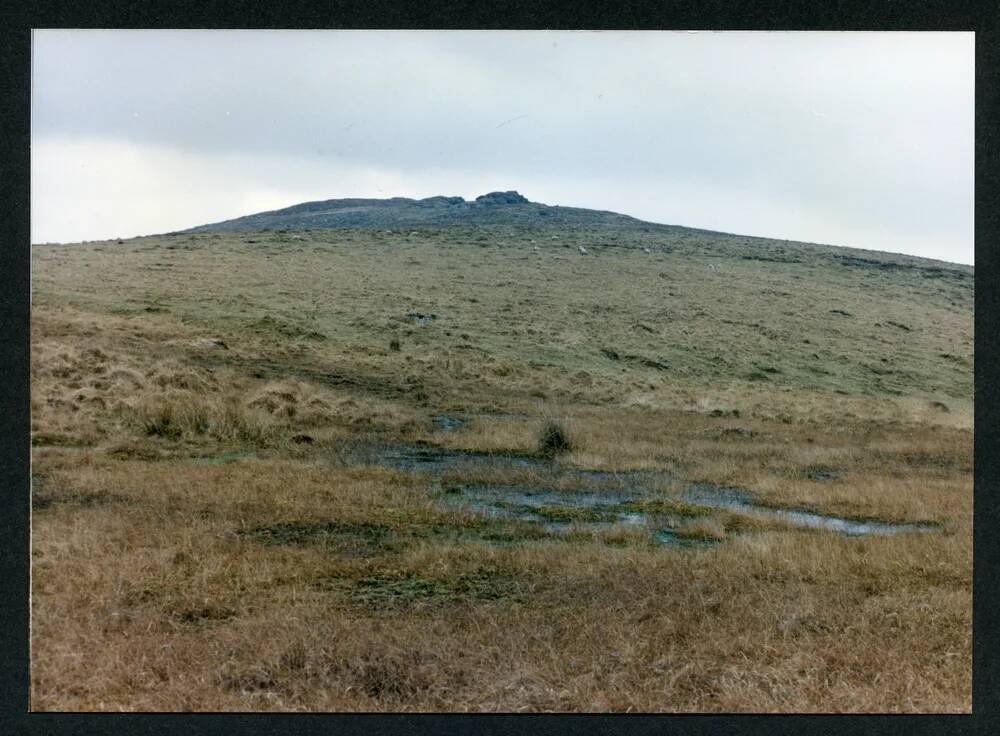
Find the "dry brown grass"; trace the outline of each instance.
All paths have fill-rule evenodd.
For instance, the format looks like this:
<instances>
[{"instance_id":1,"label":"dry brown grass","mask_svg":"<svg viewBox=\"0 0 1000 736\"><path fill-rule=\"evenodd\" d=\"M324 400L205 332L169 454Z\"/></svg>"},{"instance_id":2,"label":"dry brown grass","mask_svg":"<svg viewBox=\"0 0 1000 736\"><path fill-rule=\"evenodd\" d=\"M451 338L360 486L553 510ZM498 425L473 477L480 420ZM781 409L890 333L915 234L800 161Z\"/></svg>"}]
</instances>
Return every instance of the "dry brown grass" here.
<instances>
[{"instance_id":1,"label":"dry brown grass","mask_svg":"<svg viewBox=\"0 0 1000 736\"><path fill-rule=\"evenodd\" d=\"M38 257L32 344L33 519L32 524L32 709L37 710L968 712L971 703L972 407L946 368L911 356L954 350L952 335L924 330L888 351L928 385L938 380L949 411L934 407L924 389L899 396L724 379L709 373L638 371L600 356L601 337L630 334L622 353L639 352L652 333L630 327L639 318L688 351L683 319L656 323L652 292L599 289L601 268L550 253L576 284L555 294L526 290L539 265L478 248L474 265L449 259L455 244L419 252L391 242L351 259L345 246L283 252L273 243L258 254L196 238L190 251L154 243L116 260L96 250L49 249ZM491 521L437 503L435 482L400 471L344 464L340 452L343 441L424 441L456 449L534 452L541 427L554 416L568 426L573 446L558 462L582 468L667 471L680 479L738 485L767 503L883 520L940 522L941 532L855 539L722 512L675 522L678 534L725 540L707 549L667 549L650 544L643 529L580 530L549 538L521 521ZM728 283L712 271L702 289L688 289L682 272L669 282L627 256L616 279L671 284L683 314L712 307L701 291ZM573 482L538 470L456 468L445 480L573 487ZM450 278L442 325L423 330L397 318L434 293L433 274ZM315 327L300 322L298 306L332 294ZM452 432L436 430L430 418L441 413L461 413L468 423ZM512 284L494 287L481 281L483 270L507 263ZM961 339L965 318L932 304L929 309ZM847 282L824 286L814 298L839 303ZM517 326L497 316L508 302L522 312ZM846 353L862 339L826 335ZM675 499L684 483L667 479L659 491ZM743 335L740 347L760 363L763 354ZM855 315L876 314L878 303L863 300ZM268 322L254 309L259 297L274 314ZM729 277L745 266L724 261ZM725 330L700 339L728 340ZM153 301L169 311L144 311Z\"/></svg>"},{"instance_id":2,"label":"dry brown grass","mask_svg":"<svg viewBox=\"0 0 1000 736\"><path fill-rule=\"evenodd\" d=\"M423 497L405 476L338 471L308 463L247 461L228 466L107 462L95 455L49 477L62 498L38 518L45 530L34 549L34 708L78 709L640 710L857 711L964 710L954 696L969 689L969 572L972 554L967 534L856 539L802 532L753 534L696 555L582 542L568 555L565 542L502 549L482 542L416 540L377 556L360 558L319 545L265 547L237 534L240 529L281 520L416 520L428 512ZM371 609L330 581L356 579L379 571L446 580L486 567L515 581L515 595L492 600L416 599L389 610ZM80 507L72 499L88 491L111 496L103 503Z\"/></svg>"}]
</instances>

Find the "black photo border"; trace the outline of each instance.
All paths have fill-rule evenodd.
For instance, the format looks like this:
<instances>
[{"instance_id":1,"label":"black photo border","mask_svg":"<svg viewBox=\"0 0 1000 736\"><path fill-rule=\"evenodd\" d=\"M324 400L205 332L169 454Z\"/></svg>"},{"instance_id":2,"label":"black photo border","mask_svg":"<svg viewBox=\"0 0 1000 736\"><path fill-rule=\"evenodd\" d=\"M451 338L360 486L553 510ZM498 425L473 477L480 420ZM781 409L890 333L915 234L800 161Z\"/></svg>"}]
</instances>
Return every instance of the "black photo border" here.
<instances>
[{"instance_id":1,"label":"black photo border","mask_svg":"<svg viewBox=\"0 0 1000 736\"><path fill-rule=\"evenodd\" d=\"M394 734L511 733L554 734L749 733L770 734L812 731L835 733L999 733L1000 684L997 576L1000 571L1000 507L998 503L1000 356L998 241L1000 237L1000 130L1000 7L996 2L871 0L654 2L650 1L557 3L540 1L358 0L335 2L219 0L164 2L23 0L0 9L0 134L3 144L0 168L0 376L0 488L4 502L0 533L0 734L277 734L281 733ZM29 352L30 330L30 70L32 28L249 28L710 30L971 31L976 33L975 312L975 479L973 647L973 713L969 715L680 715L238 714L90 714L29 712L29 549L30 479Z\"/></svg>"}]
</instances>

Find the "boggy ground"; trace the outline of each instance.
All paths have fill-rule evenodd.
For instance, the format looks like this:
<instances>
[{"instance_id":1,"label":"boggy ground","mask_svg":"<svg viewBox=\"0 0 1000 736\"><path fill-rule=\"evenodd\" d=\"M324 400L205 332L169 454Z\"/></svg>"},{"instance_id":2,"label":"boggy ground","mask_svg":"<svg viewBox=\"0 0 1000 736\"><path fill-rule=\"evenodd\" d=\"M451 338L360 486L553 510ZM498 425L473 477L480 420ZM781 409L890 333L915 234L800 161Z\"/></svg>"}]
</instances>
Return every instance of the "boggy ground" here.
<instances>
[{"instance_id":1,"label":"boggy ground","mask_svg":"<svg viewBox=\"0 0 1000 736\"><path fill-rule=\"evenodd\" d=\"M846 252L766 242L701 242L639 233L617 248L608 234L488 231L207 235L34 248L32 342L32 707L36 710L875 711L969 711L971 700L972 353L971 281L946 269L886 267L836 258ZM354 448L423 442L432 447L535 455L540 428L553 417L564 423L572 443L560 466L611 471L655 471L672 480L648 492L659 523L712 546L663 546L642 529L574 527L558 535L520 519L478 515L452 499L477 484L586 490L569 475L551 476L543 463L503 469L460 464L438 476L356 461ZM881 521L937 523L940 531L856 538L684 505L678 494L695 480L747 489L762 503Z\"/></svg>"}]
</instances>

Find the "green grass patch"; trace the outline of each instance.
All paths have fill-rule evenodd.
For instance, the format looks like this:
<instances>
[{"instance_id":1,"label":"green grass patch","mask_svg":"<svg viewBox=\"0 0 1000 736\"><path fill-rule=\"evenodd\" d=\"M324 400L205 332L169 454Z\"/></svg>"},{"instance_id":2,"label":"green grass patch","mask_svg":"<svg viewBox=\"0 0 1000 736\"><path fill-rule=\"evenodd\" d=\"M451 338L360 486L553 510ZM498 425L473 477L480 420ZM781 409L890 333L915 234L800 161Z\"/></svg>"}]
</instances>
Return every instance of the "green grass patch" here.
<instances>
[{"instance_id":1,"label":"green grass patch","mask_svg":"<svg viewBox=\"0 0 1000 736\"><path fill-rule=\"evenodd\" d=\"M713 513L712 509L702 506L672 499L643 499L641 500L631 500L623 502L614 507L617 511L635 512L649 514L658 514L688 517L699 517L709 515Z\"/></svg>"},{"instance_id":2,"label":"green grass patch","mask_svg":"<svg viewBox=\"0 0 1000 736\"><path fill-rule=\"evenodd\" d=\"M547 521L556 522L607 522L614 521L618 515L613 511L596 508L587 508L557 505L546 505L536 506L504 502L497 502L496 506L516 513L536 515Z\"/></svg>"},{"instance_id":3,"label":"green grass patch","mask_svg":"<svg viewBox=\"0 0 1000 736\"><path fill-rule=\"evenodd\" d=\"M249 528L238 532L261 544L279 546L305 546L320 545L346 552L353 551L367 555L393 551L398 545L399 540L393 539L393 530L388 526L376 523L343 521L309 522L289 521Z\"/></svg>"},{"instance_id":4,"label":"green grass patch","mask_svg":"<svg viewBox=\"0 0 1000 736\"><path fill-rule=\"evenodd\" d=\"M394 510L383 510L378 521L289 521L253 527L236 532L264 545L324 546L336 551L361 553L371 555L396 552L416 540L427 539L482 541L494 543L515 543L548 536L544 530L529 524L474 517L463 519L433 518L419 518L419 510Z\"/></svg>"},{"instance_id":5,"label":"green grass patch","mask_svg":"<svg viewBox=\"0 0 1000 736\"><path fill-rule=\"evenodd\" d=\"M437 605L463 600L482 601L491 601L516 597L520 588L516 579L508 573L482 568L450 578L430 578L411 572L389 571L366 576L354 581L347 591L351 598L368 606L380 609L396 607L404 607L419 603Z\"/></svg>"}]
</instances>

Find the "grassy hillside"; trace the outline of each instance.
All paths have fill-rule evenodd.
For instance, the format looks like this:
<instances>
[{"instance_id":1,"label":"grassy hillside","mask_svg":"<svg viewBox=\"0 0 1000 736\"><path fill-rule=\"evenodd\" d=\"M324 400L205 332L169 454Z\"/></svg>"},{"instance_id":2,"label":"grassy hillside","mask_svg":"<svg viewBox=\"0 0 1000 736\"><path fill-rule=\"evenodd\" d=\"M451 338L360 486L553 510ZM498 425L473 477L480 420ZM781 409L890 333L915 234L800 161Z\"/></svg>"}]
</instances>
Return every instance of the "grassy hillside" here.
<instances>
[{"instance_id":1,"label":"grassy hillside","mask_svg":"<svg viewBox=\"0 0 1000 736\"><path fill-rule=\"evenodd\" d=\"M36 250L36 304L73 302L119 315L164 313L232 337L237 355L245 342L273 341L321 364L349 352L353 362L394 375L408 372L412 362L436 368L416 377L432 390L461 393L453 380L469 380L524 394L548 389L601 401L666 385L756 390L817 390L859 396L914 396L968 404L972 390L972 268L829 248L732 237L632 233L620 236L589 232L476 230L430 230L395 236L365 231L177 236ZM386 354L393 337L408 345L400 356ZM468 365L471 370L444 369L449 360ZM425 325L408 314L435 315Z\"/></svg>"},{"instance_id":2,"label":"grassy hillside","mask_svg":"<svg viewBox=\"0 0 1000 736\"><path fill-rule=\"evenodd\" d=\"M554 228L505 226L173 234L123 241L34 247L32 348L33 540L33 705L51 709L850 711L968 711L971 698L973 271L967 267L900 256L669 228ZM850 537L744 511L705 508L682 494L692 482L742 489L763 509L795 509L859 520L933 523L933 532ZM611 483L634 495L615 508L644 511L645 526L600 525L607 507L587 510L575 502ZM539 439L554 421L570 445L552 460ZM526 509L514 488L565 499ZM445 469L430 475L413 459L414 447ZM504 499L483 516L484 488ZM650 532L686 543L665 547Z\"/></svg>"}]
</instances>

